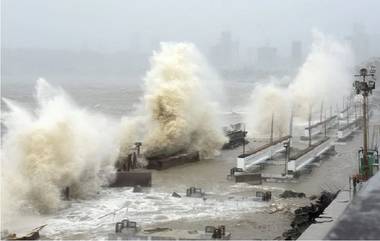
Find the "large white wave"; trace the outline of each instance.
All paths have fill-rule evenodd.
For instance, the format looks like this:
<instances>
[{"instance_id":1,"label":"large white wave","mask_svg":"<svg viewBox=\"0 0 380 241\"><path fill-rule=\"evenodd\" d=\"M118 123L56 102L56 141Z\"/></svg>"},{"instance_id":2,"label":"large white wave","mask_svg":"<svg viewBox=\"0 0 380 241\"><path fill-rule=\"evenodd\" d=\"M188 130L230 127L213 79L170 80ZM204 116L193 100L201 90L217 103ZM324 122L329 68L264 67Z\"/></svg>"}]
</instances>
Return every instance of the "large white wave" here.
<instances>
[{"instance_id":1,"label":"large white wave","mask_svg":"<svg viewBox=\"0 0 380 241\"><path fill-rule=\"evenodd\" d=\"M2 160L2 210L19 210L25 208L30 208L41 213L51 212L59 207L61 202L61 192L66 187L70 187L70 193L73 198L84 197L94 194L97 188L103 183L113 167L117 146L115 139L114 124L106 117L86 110L77 106L60 88L55 88L42 79L37 81L36 90L37 108L31 112L10 100L3 99L10 110L3 114L3 123L7 130L3 137Z\"/></svg>"},{"instance_id":2,"label":"large white wave","mask_svg":"<svg viewBox=\"0 0 380 241\"><path fill-rule=\"evenodd\" d=\"M315 31L313 33L313 41L310 52L294 79L285 88L272 82L267 84L258 84L253 91L251 96L251 100L246 109L245 121L250 135L264 137L268 137L271 124L271 118L273 112L275 125L274 131L275 135L286 134L288 130L291 110L293 107L294 115L306 120L310 110L319 110L321 103L324 103L325 108L331 106L335 107L339 101L341 101L343 96L348 96L351 90L353 61L353 54L348 44L339 41L331 36Z\"/></svg>"},{"instance_id":3,"label":"large white wave","mask_svg":"<svg viewBox=\"0 0 380 241\"><path fill-rule=\"evenodd\" d=\"M199 151L202 157L210 157L216 154L225 140L220 126L217 119L218 110L217 97L222 89L217 77L213 74L205 60L193 44L187 43L162 43L160 51L154 53L151 59L151 68L147 73L144 80L144 95L142 99L141 107L136 116L123 119L124 133L122 139L122 149L128 150L131 143L138 139L142 139L145 156L170 155L180 152Z\"/></svg>"}]
</instances>

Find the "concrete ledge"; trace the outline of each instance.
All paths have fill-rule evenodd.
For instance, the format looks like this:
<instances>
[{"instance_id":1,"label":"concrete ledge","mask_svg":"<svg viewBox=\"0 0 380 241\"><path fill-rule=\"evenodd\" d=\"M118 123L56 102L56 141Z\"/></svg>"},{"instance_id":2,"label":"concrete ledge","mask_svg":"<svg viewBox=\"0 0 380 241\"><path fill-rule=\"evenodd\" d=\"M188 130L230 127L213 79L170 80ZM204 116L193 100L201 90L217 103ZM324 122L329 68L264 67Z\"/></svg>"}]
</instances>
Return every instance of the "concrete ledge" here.
<instances>
[{"instance_id":1,"label":"concrete ledge","mask_svg":"<svg viewBox=\"0 0 380 241\"><path fill-rule=\"evenodd\" d=\"M371 177L367 182L363 183L362 187L356 194L352 201L340 216L336 223L324 238L328 240L378 240L380 236L379 222L380 218L379 208L380 200L380 173L378 172L375 176Z\"/></svg>"},{"instance_id":2,"label":"concrete ledge","mask_svg":"<svg viewBox=\"0 0 380 241\"><path fill-rule=\"evenodd\" d=\"M150 169L163 170L171 167L180 165L191 162L196 162L200 160L199 153L197 152L193 152L191 153L186 153L180 154L173 156L161 158L157 158L148 159L149 164L148 164L147 168Z\"/></svg>"},{"instance_id":3,"label":"concrete ledge","mask_svg":"<svg viewBox=\"0 0 380 241\"><path fill-rule=\"evenodd\" d=\"M261 173L254 173L237 172L234 176L235 182L245 182L250 183L255 185L259 185L263 183L262 182Z\"/></svg>"},{"instance_id":4,"label":"concrete ledge","mask_svg":"<svg viewBox=\"0 0 380 241\"><path fill-rule=\"evenodd\" d=\"M115 181L109 186L112 187L120 187L131 186L135 186L139 185L145 187L151 187L152 183L152 177L151 172L145 171L133 171L129 172L117 172L116 175Z\"/></svg>"},{"instance_id":5,"label":"concrete ledge","mask_svg":"<svg viewBox=\"0 0 380 241\"><path fill-rule=\"evenodd\" d=\"M335 147L332 141L333 140L325 139L315 145L311 147L307 148L307 152L302 151L302 156L298 155L296 160L292 160L288 162L288 170L291 171L296 172L300 170L307 165L318 159L320 156L329 151L334 149Z\"/></svg>"},{"instance_id":6,"label":"concrete ledge","mask_svg":"<svg viewBox=\"0 0 380 241\"><path fill-rule=\"evenodd\" d=\"M324 211L322 215L318 218L316 218L316 223L310 225L302 234L297 240L322 240L336 223L339 218L347 207L350 202L350 192L342 190L338 195L332 202Z\"/></svg>"},{"instance_id":7,"label":"concrete ledge","mask_svg":"<svg viewBox=\"0 0 380 241\"><path fill-rule=\"evenodd\" d=\"M291 137L290 136L286 136L276 140L271 143L266 144L258 148L252 152L245 154L239 155L237 159L237 167L245 170L250 169L250 168L263 163L270 159L276 154L286 149L283 146L282 142L287 140Z\"/></svg>"}]
</instances>

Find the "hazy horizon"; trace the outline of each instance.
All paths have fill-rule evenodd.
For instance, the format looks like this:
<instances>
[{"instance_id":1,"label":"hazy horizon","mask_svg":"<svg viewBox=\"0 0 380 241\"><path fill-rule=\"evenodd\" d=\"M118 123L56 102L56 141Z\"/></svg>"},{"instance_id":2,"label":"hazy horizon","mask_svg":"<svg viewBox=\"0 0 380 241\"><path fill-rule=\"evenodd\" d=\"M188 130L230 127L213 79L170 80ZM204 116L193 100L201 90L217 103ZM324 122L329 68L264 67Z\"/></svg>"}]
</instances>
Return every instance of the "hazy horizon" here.
<instances>
[{"instance_id":1,"label":"hazy horizon","mask_svg":"<svg viewBox=\"0 0 380 241\"><path fill-rule=\"evenodd\" d=\"M217 0L203 1L184 1L166 0L162 1L80 0L55 1L41 0L30 1L26 0L4 0L1 5L2 17L2 74L3 84L16 81L34 82L38 77L44 77L54 82L77 81L118 81L122 80L126 83L140 81L149 67L149 59L154 51L159 51L159 42L189 42L195 44L223 79L253 81L270 76L286 76L295 72L309 52L312 39L312 32L316 30L353 44L357 64L370 57L380 56L380 47L376 44L380 39L380 31L377 27L378 16L370 10L380 9L380 2L374 0L352 1L313 1L309 0L259 1L240 0L236 1ZM293 43L300 43L300 52L297 60L292 59Z\"/></svg>"},{"instance_id":2,"label":"hazy horizon","mask_svg":"<svg viewBox=\"0 0 380 241\"><path fill-rule=\"evenodd\" d=\"M233 1L217 0L203 1L176 1L172 0L156 1L123 1L79 0L56 1L36 0L32 1L22 0L13 1L6 0L2 2L2 48L36 48L76 50L89 49L100 51L117 51L138 48L147 49L159 41L180 41L195 42L201 49L212 46L217 40L221 32L230 31L234 39L238 40L242 48L255 47L269 45L282 49L287 49L291 41L298 40L308 44L311 40L310 31L314 29L343 38L351 35L354 24L359 24L369 35L380 35L380 30L377 26L378 18L375 12L370 12L376 9L380 9L380 2L375 0L355 1L312 1L308 0L262 1L249 1L245 0Z\"/></svg>"}]
</instances>

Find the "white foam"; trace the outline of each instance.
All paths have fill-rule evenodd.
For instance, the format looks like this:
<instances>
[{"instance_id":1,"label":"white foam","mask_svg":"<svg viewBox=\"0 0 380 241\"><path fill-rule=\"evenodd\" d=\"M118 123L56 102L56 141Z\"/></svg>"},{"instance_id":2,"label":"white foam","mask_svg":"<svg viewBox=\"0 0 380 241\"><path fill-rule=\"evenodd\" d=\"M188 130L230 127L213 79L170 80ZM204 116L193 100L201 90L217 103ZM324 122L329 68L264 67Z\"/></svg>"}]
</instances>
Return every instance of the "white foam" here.
<instances>
[{"instance_id":1,"label":"white foam","mask_svg":"<svg viewBox=\"0 0 380 241\"><path fill-rule=\"evenodd\" d=\"M143 144L142 148L146 156L169 155L184 151L199 151L202 157L211 157L217 154L225 140L222 131L221 125L217 120L219 109L217 101L222 91L221 85L214 73L210 69L206 61L194 45L189 43L162 43L159 51L154 53L151 59L151 68L147 73L144 79L144 94L140 108L135 115L128 118L124 118L122 122L122 135L121 139L122 153L129 151L131 145L137 140L142 140Z\"/></svg>"},{"instance_id":2,"label":"white foam","mask_svg":"<svg viewBox=\"0 0 380 241\"><path fill-rule=\"evenodd\" d=\"M125 219L135 221L142 226L156 224L158 225L163 222L173 221L186 219L188 220L211 219L228 216L231 219L237 218L244 213L257 211L259 208L267 206L269 203L257 202L249 198L225 199L228 193L224 193L220 195L207 197L207 199L186 197L176 198L167 193L156 192L152 190L148 193L133 193L131 188L123 188L119 189L103 189L94 200L80 201L82 202L73 201L70 207L59 212L54 218L50 219L44 233L48 238L59 238L63 235L71 235L78 234L91 235L92 233L98 237L114 232L114 228L115 222ZM115 214L104 216L116 210ZM183 197L185 193L180 193Z\"/></svg>"},{"instance_id":3,"label":"white foam","mask_svg":"<svg viewBox=\"0 0 380 241\"><path fill-rule=\"evenodd\" d=\"M3 123L6 127L7 131L3 138L2 159L2 166L6 172L2 172L2 210L6 210L7 215L13 215L13 212L28 209L42 213L52 212L61 205L61 191L66 187L70 187L72 197L87 197L92 195L100 185L106 181L105 177L113 169L113 165L117 152L117 143L114 139L115 133L115 124L103 115L90 112L76 105L66 94L63 90L52 86L41 78L36 84L36 97L37 107L33 112L26 109L9 100L4 100L9 108L8 112L4 113Z\"/></svg>"}]
</instances>

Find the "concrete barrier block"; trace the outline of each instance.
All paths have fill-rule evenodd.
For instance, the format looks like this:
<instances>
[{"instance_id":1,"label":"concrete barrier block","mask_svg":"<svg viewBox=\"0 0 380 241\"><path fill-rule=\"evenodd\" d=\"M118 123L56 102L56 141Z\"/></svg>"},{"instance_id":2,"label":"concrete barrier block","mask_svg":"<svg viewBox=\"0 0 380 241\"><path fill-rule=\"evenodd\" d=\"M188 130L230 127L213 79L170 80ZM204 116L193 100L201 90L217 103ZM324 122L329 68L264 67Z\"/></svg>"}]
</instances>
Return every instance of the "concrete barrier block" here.
<instances>
[{"instance_id":1,"label":"concrete barrier block","mask_svg":"<svg viewBox=\"0 0 380 241\"><path fill-rule=\"evenodd\" d=\"M112 187L122 187L129 186L133 187L139 185L143 187L151 187L152 183L152 177L151 172L145 171L137 171L125 172L121 171L116 173L116 177L114 182L109 186Z\"/></svg>"}]
</instances>

